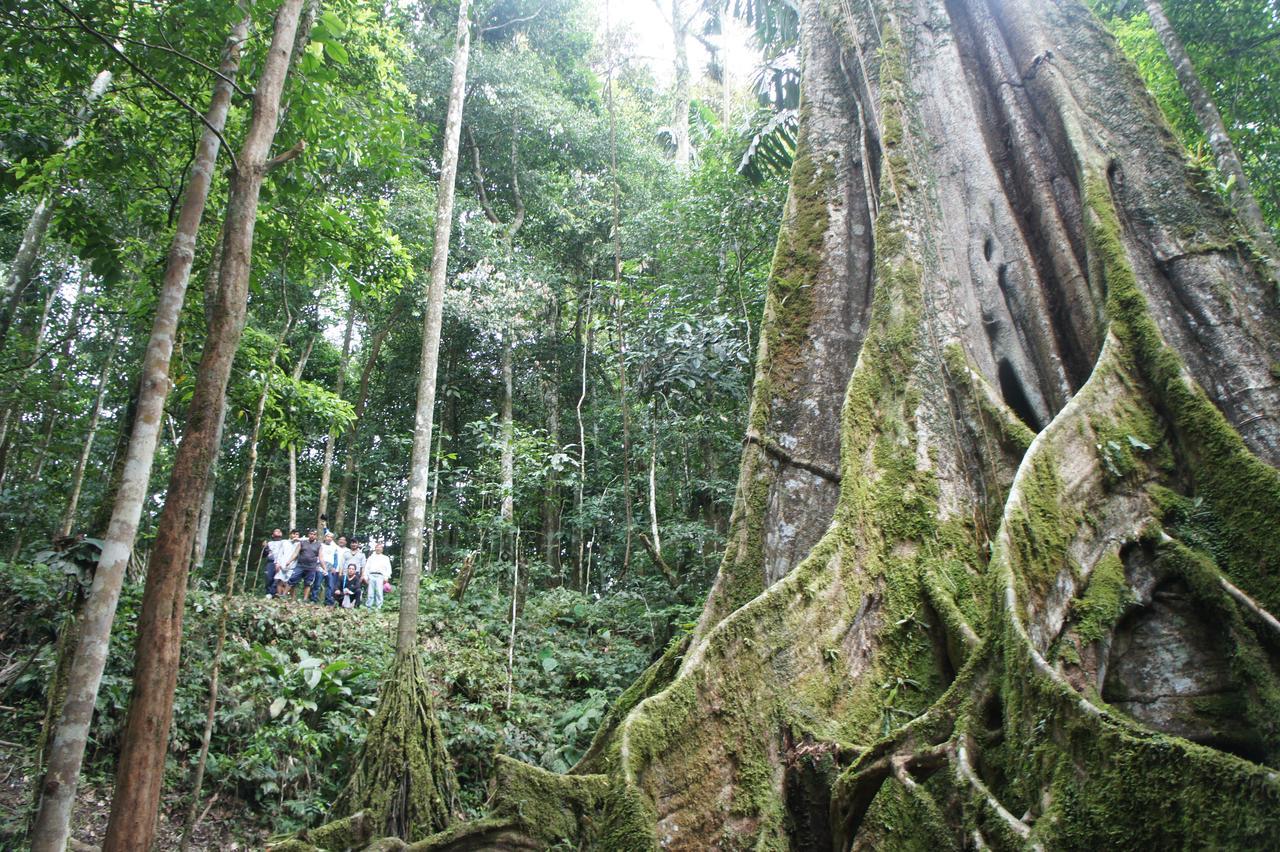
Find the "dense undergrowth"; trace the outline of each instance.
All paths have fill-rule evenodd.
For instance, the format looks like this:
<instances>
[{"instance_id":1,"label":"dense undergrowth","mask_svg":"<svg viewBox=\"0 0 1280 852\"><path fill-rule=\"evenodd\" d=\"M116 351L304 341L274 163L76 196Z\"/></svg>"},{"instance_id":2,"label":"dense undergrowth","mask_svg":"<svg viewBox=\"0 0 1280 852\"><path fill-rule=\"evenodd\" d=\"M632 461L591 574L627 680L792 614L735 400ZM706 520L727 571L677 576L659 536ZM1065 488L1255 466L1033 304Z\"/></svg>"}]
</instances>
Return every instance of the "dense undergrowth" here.
<instances>
[{"instance_id":1,"label":"dense undergrowth","mask_svg":"<svg viewBox=\"0 0 1280 852\"><path fill-rule=\"evenodd\" d=\"M599 600L562 587L529 593L518 620L509 703L507 666L511 603L494 578L476 578L461 605L452 600L453 579L436 575L425 579L421 606L426 663L438 698L437 709L459 780L460 808L468 816L482 811L495 753L562 772L582 755L608 705L696 615L698 602L679 602L668 587L643 577ZM392 656L398 594L392 593L383 612L339 610L239 595L231 608L216 723L210 750L206 793L237 798L273 833L318 824L348 778ZM16 605L0 616L0 650L11 673L31 663L6 684L0 739L23 746L32 765L55 661L56 629L67 613L62 578L44 564L0 565ZM199 749L221 595L198 587L187 598L182 660L166 774L166 789L182 795ZM91 781L110 781L129 696L141 585L125 586L87 753L86 772ZM20 844L26 816L11 806L0 806L0 849Z\"/></svg>"}]
</instances>

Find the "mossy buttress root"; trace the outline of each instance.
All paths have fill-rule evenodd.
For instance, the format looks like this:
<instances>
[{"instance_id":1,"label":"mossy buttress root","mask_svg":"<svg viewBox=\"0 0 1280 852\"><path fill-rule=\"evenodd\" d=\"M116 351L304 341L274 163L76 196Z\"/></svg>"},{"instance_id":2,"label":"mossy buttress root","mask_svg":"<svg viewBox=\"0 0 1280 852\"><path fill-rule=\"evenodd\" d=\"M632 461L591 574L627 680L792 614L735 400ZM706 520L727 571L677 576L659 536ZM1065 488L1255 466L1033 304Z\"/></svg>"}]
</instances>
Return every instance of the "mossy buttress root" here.
<instances>
[{"instance_id":1,"label":"mossy buttress root","mask_svg":"<svg viewBox=\"0 0 1280 852\"><path fill-rule=\"evenodd\" d=\"M412 841L444 830L449 825L456 788L453 772L435 712L425 669L417 653L398 655L388 675L376 716L371 720L359 762L347 786L335 802L331 815L340 819L308 833L308 842L322 849L351 848L375 833ZM362 838L353 836L355 816L362 814L359 827L366 832ZM345 823L348 830L336 830Z\"/></svg>"}]
</instances>

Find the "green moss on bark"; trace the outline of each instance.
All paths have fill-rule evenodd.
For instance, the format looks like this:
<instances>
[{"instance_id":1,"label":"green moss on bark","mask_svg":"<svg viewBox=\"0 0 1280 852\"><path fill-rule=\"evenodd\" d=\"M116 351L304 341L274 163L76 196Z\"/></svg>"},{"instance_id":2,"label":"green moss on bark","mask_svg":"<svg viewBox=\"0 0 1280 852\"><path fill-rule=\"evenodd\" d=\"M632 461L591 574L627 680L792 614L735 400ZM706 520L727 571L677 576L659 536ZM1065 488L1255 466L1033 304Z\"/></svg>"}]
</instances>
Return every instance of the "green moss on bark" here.
<instances>
[{"instance_id":1,"label":"green moss on bark","mask_svg":"<svg viewBox=\"0 0 1280 852\"><path fill-rule=\"evenodd\" d=\"M378 710L371 722L356 770L334 805L333 814L342 818L362 811L377 834L413 840L444 830L451 820L456 786L444 741L434 709L426 672L417 654L398 655L386 679Z\"/></svg>"}]
</instances>

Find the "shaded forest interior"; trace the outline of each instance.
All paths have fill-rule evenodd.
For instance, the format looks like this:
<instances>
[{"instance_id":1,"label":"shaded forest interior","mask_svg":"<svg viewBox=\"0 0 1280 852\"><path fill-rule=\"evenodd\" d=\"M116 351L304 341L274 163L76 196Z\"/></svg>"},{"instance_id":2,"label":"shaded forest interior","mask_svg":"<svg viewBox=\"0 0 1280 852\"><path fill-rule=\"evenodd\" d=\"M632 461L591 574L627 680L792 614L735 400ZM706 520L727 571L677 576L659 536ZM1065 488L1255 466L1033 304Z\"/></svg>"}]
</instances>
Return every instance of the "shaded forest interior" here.
<instances>
[{"instance_id":1,"label":"shaded forest interior","mask_svg":"<svg viewBox=\"0 0 1280 852\"><path fill-rule=\"evenodd\" d=\"M0 548L13 604L0 619L1 848L509 849L1261 848L1274 839L1280 798L1280 528L1280 173L1280 12L1271 0L804 0L662 0L639 8L607 0L283 1L155 4L30 0L0 11L0 272ZM368 572L375 544L391 573Z\"/></svg>"}]
</instances>

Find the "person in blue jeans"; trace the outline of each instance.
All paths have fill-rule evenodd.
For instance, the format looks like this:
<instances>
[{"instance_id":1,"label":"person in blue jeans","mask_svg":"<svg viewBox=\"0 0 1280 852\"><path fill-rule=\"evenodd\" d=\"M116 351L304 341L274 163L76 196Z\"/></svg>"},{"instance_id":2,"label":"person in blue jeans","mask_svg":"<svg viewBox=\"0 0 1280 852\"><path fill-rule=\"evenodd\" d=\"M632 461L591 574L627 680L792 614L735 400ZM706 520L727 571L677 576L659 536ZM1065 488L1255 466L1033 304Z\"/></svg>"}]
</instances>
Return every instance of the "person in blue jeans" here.
<instances>
[{"instance_id":1,"label":"person in blue jeans","mask_svg":"<svg viewBox=\"0 0 1280 852\"><path fill-rule=\"evenodd\" d=\"M376 542L374 546L374 551L367 559L365 569L365 576L368 582L365 598L365 607L372 609L381 609L383 604L384 584L389 578L391 574L391 564L389 558L384 555L382 542Z\"/></svg>"},{"instance_id":2,"label":"person in blue jeans","mask_svg":"<svg viewBox=\"0 0 1280 852\"><path fill-rule=\"evenodd\" d=\"M336 555L330 561L330 572L328 578L328 590L326 596L326 605L341 606L343 602L341 589L344 583L347 563L351 557L351 551L347 546L347 540L345 536L339 536L336 543Z\"/></svg>"}]
</instances>

